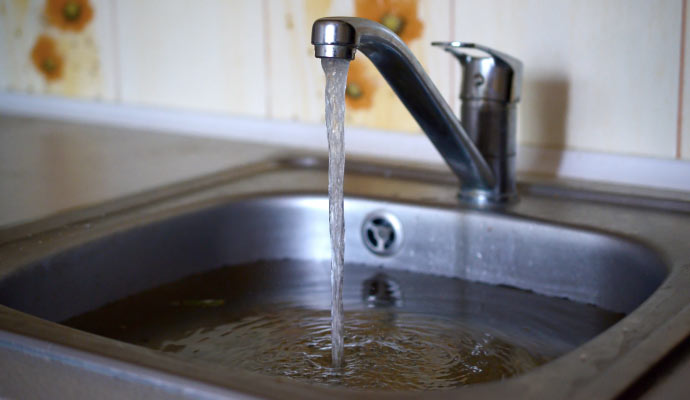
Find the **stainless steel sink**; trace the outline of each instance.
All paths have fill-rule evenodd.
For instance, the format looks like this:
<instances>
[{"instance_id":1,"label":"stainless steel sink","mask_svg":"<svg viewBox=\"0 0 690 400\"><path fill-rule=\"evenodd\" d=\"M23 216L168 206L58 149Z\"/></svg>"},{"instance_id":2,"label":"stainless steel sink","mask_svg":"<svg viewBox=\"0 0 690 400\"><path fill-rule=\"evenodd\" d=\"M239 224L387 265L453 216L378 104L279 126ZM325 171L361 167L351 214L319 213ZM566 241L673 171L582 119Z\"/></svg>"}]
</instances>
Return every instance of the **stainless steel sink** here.
<instances>
[{"instance_id":1,"label":"stainless steel sink","mask_svg":"<svg viewBox=\"0 0 690 400\"><path fill-rule=\"evenodd\" d=\"M203 398L234 397L413 397L420 394L352 392L343 389L312 386L231 369L190 364L162 353L69 328L59 322L124 297L193 274L226 265L245 264L261 260L304 260L317 263L329 260L325 161L319 158L300 157L259 163L0 232L0 366L0 395L15 397L45 396L44 385L74 396ZM503 285L600 307L627 316L603 332L563 318L562 329L586 332L573 341L574 350L531 372L505 380L442 392L424 393L426 397L495 396L517 398L612 398L622 394L690 333L690 245L690 201L681 195L648 193L624 188L599 188L593 185L529 182L520 184L521 202L502 209L475 209L458 206L456 181L449 173L352 160L348 165L346 180L346 262L371 266L373 271L411 271L495 285ZM377 223L392 227L394 236L381 239L375 233ZM457 303L486 301L455 293ZM498 314L500 310L488 308L482 312Z\"/></svg>"}]
</instances>

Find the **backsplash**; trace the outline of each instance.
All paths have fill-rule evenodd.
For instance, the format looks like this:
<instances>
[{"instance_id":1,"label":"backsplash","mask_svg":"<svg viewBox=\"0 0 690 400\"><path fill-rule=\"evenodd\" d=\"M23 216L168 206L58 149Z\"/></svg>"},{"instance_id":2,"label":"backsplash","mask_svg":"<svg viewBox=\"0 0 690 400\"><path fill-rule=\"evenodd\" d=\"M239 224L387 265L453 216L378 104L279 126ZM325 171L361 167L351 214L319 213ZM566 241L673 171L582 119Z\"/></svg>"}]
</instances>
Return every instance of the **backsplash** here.
<instances>
[{"instance_id":1,"label":"backsplash","mask_svg":"<svg viewBox=\"0 0 690 400\"><path fill-rule=\"evenodd\" d=\"M0 91L52 95L106 102L315 123L323 120L324 75L310 45L310 27L315 18L331 15L355 15L386 22L411 47L454 110L458 110L459 67L453 57L428 44L435 40L475 41L517 56L525 64L523 95L519 107L518 139L520 144L553 149L564 149L690 160L689 33L685 26L689 13L686 0L589 0L577 1L555 0L355 0L349 1L297 0L23 0L0 0ZM418 126L368 60L360 54L350 67L347 121L352 126L404 132L419 132Z\"/></svg>"}]
</instances>

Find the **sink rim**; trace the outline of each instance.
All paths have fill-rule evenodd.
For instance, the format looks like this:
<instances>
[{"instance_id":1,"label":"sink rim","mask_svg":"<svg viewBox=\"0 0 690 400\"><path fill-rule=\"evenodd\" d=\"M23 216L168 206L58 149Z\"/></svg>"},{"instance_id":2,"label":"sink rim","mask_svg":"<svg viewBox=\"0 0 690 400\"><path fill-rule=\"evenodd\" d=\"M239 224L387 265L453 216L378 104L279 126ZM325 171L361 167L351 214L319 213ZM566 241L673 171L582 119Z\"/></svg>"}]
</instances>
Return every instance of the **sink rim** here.
<instances>
[{"instance_id":1,"label":"sink rim","mask_svg":"<svg viewBox=\"0 0 690 400\"><path fill-rule=\"evenodd\" d=\"M33 235L49 234L61 226L78 224L90 220L104 210L116 221L120 218L125 218L140 209L155 206L180 196L190 196L198 192L211 191L221 185L241 181L270 172L308 171L323 174L322 167L317 160L310 158L300 158L269 161L229 171L199 180L194 180L191 187L184 183L170 187L158 192L154 191L131 197L122 203L115 202L94 207L90 209L68 213L58 224L55 220L23 225L16 229L12 228L6 237L12 237L11 240L0 241L0 255L2 248L13 244L29 231L39 232L36 227L48 228L46 233L33 233ZM601 347L600 339L604 336L623 335L622 321L641 318L640 311L654 312L659 305L654 303L672 298L671 292L681 292L685 289L690 289L690 278L687 263L680 264L676 261L669 261L670 273L659 288L639 307L620 322L588 342L578 349L525 374L499 382L494 382L437 393L442 397L455 393L493 395L523 393L529 398L530 388L534 389L532 381L539 383L539 379L557 378L558 374L552 377L555 364L564 365L589 362L580 359L580 355L574 353L594 352ZM7 347L9 343L21 343L16 334L22 335L28 341L30 338L48 340L65 346L78 352L84 350L103 354L104 349L110 349L114 351L109 357L120 358L124 357L128 363L142 365L141 359L136 359L139 355L161 368L160 360L150 354L143 354L135 349L128 348L121 354L113 350L123 351L122 345L113 340L99 337L89 338L89 342L94 344L84 347L77 339L85 339L84 335L96 336L83 332L75 333L69 328L43 320L34 321L35 318L0 305L0 347ZM659 359L687 334L682 327L690 320L690 309L686 298L680 298L676 295L675 312L669 314L664 321L666 335L663 344L656 343L648 337L641 339L620 358L608 365L607 373L626 365L636 365L630 358L645 360L648 364ZM449 174L437 173L412 169L402 169L363 163L359 165L355 163L354 174L375 175L383 173L388 179L408 181L420 180L441 187L446 187L448 193L453 192L454 180L448 179ZM604 374L583 385L582 389L566 393L554 387L551 393L559 397L584 397L585 393L616 394L632 382L628 381L644 371L628 369L614 374L622 384L612 385L608 381L611 377ZM289 381L288 386L297 387L300 397L311 396L315 393L334 395L352 395L353 391L334 388L320 388L316 391L315 386ZM650 199L643 194L638 196L632 189L632 195L619 195L617 197L634 196L645 201L638 201L637 207L659 208L669 201L680 203L681 209L687 205L690 210L690 204L683 200ZM175 213L190 207L208 206L213 203L228 200L215 198L216 200L197 201L187 205L180 205L161 211L161 215L149 214L143 223L158 218L162 218L171 211ZM407 199L415 204L424 203L441 207L455 207L452 196L434 199L415 198ZM242 377L262 386L274 379L250 373L251 377ZM598 198L587 200L591 202L615 203L616 197L603 199ZM661 325L647 330L650 335L660 332ZM569 190L555 186L541 185L556 191ZM588 192L585 185L577 190L586 193L602 193L595 191ZM483 211L512 214L513 210ZM281 391L272 391L273 395L285 391L284 383L279 385ZM660 292L668 292L666 298L659 297ZM525 195L527 199L534 194L527 191ZM167 372L177 374L183 369L180 365L180 370ZM384 394L371 391L379 398ZM123 207L113 210L114 205L119 205ZM654 350L654 356L650 356L650 348ZM371 392L353 392L358 395ZM397 399L402 393L394 393ZM631 353L636 347L640 351ZM169 359L164 362L174 364ZM405 395L414 397L414 393ZM347 172L353 174L352 169ZM59 332L62 336L56 337ZM259 394L272 394L261 392Z\"/></svg>"}]
</instances>

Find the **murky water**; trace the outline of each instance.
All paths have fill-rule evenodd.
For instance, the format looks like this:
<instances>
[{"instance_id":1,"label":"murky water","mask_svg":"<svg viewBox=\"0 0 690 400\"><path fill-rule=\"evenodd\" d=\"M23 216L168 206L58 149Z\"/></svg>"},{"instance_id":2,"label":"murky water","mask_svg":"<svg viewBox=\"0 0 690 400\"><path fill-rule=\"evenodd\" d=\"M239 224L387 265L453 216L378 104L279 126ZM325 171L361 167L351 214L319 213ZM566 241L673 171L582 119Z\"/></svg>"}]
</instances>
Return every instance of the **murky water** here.
<instances>
[{"instance_id":1,"label":"murky water","mask_svg":"<svg viewBox=\"0 0 690 400\"><path fill-rule=\"evenodd\" d=\"M282 376L310 383L342 386L356 389L419 390L447 389L469 384L502 379L525 372L575 348L619 320L621 316L594 307L513 289L403 271L388 270L348 263L343 289L343 301L346 319L342 368L333 368L329 306L331 301L329 264L303 261L270 261L222 268L193 276L138 294L68 320L64 323L75 328L165 352L191 363L243 369L272 376Z\"/></svg>"},{"instance_id":2,"label":"murky water","mask_svg":"<svg viewBox=\"0 0 690 400\"><path fill-rule=\"evenodd\" d=\"M349 60L323 58L321 63L326 76L325 102L326 106L325 115L328 139L329 159L328 173L329 177L328 191L329 197L329 214L331 245L331 275L332 297L331 313L332 359L334 367L339 367L342 363L344 345L343 338L343 314L342 295L344 256L344 208L343 189L345 160L344 145L344 132L345 96L346 82L349 65Z\"/></svg>"},{"instance_id":3,"label":"murky water","mask_svg":"<svg viewBox=\"0 0 690 400\"><path fill-rule=\"evenodd\" d=\"M238 366L247 370L278 376L285 376L306 382L336 385L362 389L425 390L452 388L462 385L493 380L527 371L547 361L549 357L536 353L532 353L490 332L475 330L457 321L417 314L377 309L346 312L347 322L345 329L346 342L342 367L335 368L331 366L330 317L326 310L315 310L286 305L275 305L236 321L212 327L200 328L179 339L162 341L159 348L188 359L198 359L223 365Z\"/></svg>"}]
</instances>

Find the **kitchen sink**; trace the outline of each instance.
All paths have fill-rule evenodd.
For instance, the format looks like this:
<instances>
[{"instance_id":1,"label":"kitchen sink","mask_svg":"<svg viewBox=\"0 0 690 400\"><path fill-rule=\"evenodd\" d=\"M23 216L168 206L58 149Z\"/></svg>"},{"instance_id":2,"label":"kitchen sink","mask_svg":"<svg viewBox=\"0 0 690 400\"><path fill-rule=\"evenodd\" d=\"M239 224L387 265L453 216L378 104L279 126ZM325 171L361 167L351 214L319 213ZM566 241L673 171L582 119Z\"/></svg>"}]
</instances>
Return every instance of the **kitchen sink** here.
<instances>
[{"instance_id":1,"label":"kitchen sink","mask_svg":"<svg viewBox=\"0 0 690 400\"><path fill-rule=\"evenodd\" d=\"M456 178L438 169L349 160L345 177L346 263L361 266L349 276L346 266L346 306L365 301L359 295L375 277L392 276L408 308L434 306L445 313L529 336L557 330L564 344L556 359L528 372L507 379L444 391L423 393L425 397L612 398L625 393L690 334L690 202L685 195L530 178L519 184L520 201L510 206L478 208L458 205ZM0 232L0 375L0 395L12 397L45 396L46 385L76 397L244 398L413 397L421 393L381 393L312 385L253 373L229 366L193 363L175 356L66 326L62 322L134 294L223 266L238 266L232 301L242 303L258 291L276 301L297 297L302 304L327 308L328 262L330 258L326 159L302 156L266 161L57 216ZM596 307L614 318L587 318L576 311L545 314L541 298L552 298L563 307ZM283 268L261 269L250 266L262 262L282 262ZM419 273L430 278L405 280L406 273ZM509 295L497 295L500 287L514 288Z\"/></svg>"}]
</instances>

